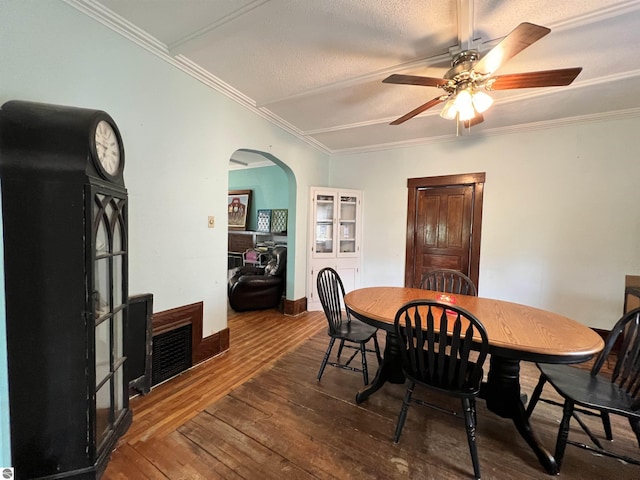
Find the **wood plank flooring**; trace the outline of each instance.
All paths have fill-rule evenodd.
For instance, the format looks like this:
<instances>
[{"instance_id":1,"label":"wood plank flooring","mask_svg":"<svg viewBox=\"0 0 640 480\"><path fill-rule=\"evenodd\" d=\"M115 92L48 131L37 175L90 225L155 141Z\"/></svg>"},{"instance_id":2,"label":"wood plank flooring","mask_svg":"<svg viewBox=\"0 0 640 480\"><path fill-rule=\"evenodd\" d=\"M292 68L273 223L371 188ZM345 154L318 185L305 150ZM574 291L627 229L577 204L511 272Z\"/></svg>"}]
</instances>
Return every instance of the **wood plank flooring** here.
<instances>
[{"instance_id":1,"label":"wood plank flooring","mask_svg":"<svg viewBox=\"0 0 640 480\"><path fill-rule=\"evenodd\" d=\"M392 437L405 386L387 384L362 405L355 404L355 393L362 385L362 375L328 366L320 383L314 380L328 339L325 333L326 321L321 312L308 312L297 317L286 317L273 310L229 315L230 350L153 389L149 395L132 399L133 424L116 449L104 475L104 479L348 479L447 479L472 478L472 470L463 423L456 418L416 405L411 406L399 445L393 444ZM487 411L483 401L478 400L478 446L483 478L508 479L548 478L512 423ZM640 478L640 467L595 455L568 445L560 477L569 479ZM531 420L540 440L552 451L561 413L559 408L540 403ZM627 422L613 417L614 449L638 456L638 449ZM538 376L534 364L522 363L521 379L523 392L530 394ZM456 409L457 401L430 396L431 400ZM586 439L572 422L571 438ZM598 434L603 430L596 420L587 418ZM376 371L375 355L369 357L370 370ZM384 334L379 332L380 344L384 347Z\"/></svg>"}]
</instances>

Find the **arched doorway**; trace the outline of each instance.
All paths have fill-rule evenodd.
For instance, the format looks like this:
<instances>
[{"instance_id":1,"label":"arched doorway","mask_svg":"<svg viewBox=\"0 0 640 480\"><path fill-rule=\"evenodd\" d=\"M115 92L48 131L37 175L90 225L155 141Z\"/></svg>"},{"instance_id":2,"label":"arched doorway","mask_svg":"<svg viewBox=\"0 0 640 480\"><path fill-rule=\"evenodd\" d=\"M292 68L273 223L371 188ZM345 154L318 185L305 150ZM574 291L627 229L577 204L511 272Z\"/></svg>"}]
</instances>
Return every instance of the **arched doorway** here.
<instances>
[{"instance_id":1,"label":"arched doorway","mask_svg":"<svg viewBox=\"0 0 640 480\"><path fill-rule=\"evenodd\" d=\"M232 155L229 162L229 190L252 190L253 192L249 215L248 228L256 228L257 210L262 209L284 208L288 209L286 234L287 240L287 266L286 299L292 300L295 282L296 211L297 186L294 172L281 160L269 153L251 149L238 149Z\"/></svg>"}]
</instances>

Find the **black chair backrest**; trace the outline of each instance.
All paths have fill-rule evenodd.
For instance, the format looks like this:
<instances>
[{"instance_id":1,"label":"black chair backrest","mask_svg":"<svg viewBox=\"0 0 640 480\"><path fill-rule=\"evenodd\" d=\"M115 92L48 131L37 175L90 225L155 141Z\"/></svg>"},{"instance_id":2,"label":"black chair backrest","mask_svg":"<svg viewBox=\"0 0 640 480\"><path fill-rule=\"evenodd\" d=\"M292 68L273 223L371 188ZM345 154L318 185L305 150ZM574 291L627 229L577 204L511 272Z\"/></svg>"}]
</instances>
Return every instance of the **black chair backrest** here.
<instances>
[{"instance_id":1,"label":"black chair backrest","mask_svg":"<svg viewBox=\"0 0 640 480\"><path fill-rule=\"evenodd\" d=\"M640 408L640 313L640 307L625 314L615 325L608 336L604 348L597 358L591 370L591 375L596 376L607 359L619 336L623 335L621 347L617 353L617 359L614 366L611 378L611 382L616 384L630 395L636 399L636 408Z\"/></svg>"},{"instance_id":2,"label":"black chair backrest","mask_svg":"<svg viewBox=\"0 0 640 480\"><path fill-rule=\"evenodd\" d=\"M464 309L433 300L416 300L403 305L397 312L394 323L397 335L405 343L401 351L404 373L419 381L440 389L474 396L479 390L483 372L482 367L488 352L488 338L484 325L473 315ZM475 359L470 355L473 349L479 354Z\"/></svg>"},{"instance_id":3,"label":"black chair backrest","mask_svg":"<svg viewBox=\"0 0 640 480\"><path fill-rule=\"evenodd\" d=\"M317 278L317 289L320 301L329 324L330 332L335 333L339 330L343 322L350 322L351 318L349 312L345 309L343 310L344 299L345 292L343 284L337 272L330 267L326 267L319 272Z\"/></svg>"},{"instance_id":4,"label":"black chair backrest","mask_svg":"<svg viewBox=\"0 0 640 480\"><path fill-rule=\"evenodd\" d=\"M475 285L471 279L466 275L459 271L450 269L435 269L427 272L422 279L420 288L428 290L467 295L473 296L477 296L477 290Z\"/></svg>"}]
</instances>

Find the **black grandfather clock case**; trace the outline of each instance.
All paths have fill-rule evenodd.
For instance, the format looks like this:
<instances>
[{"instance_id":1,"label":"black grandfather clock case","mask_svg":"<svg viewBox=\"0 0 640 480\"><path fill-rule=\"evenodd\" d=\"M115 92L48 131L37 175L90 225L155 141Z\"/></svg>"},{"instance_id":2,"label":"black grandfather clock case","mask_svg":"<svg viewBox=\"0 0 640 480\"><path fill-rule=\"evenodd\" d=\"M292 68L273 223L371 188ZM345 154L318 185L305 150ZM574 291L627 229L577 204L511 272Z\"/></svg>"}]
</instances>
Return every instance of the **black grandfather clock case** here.
<instances>
[{"instance_id":1,"label":"black grandfather clock case","mask_svg":"<svg viewBox=\"0 0 640 480\"><path fill-rule=\"evenodd\" d=\"M103 111L11 100L0 108L0 174L4 239L10 420L12 461L17 479L95 479L101 477L117 440L126 432L133 418L129 408L124 341L128 306L127 195L123 179L124 153L119 132L112 118ZM95 130L102 119L111 125L119 147L120 162L116 171L109 175L99 164L95 144Z\"/></svg>"}]
</instances>

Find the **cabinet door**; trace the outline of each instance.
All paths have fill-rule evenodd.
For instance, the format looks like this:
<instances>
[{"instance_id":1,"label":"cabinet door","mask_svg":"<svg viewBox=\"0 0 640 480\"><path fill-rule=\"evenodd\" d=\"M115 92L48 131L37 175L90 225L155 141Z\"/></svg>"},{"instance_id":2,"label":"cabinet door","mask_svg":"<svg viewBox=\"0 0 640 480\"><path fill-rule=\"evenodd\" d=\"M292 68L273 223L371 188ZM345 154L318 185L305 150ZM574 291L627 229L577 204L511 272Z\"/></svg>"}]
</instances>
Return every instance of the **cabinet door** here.
<instances>
[{"instance_id":1,"label":"cabinet door","mask_svg":"<svg viewBox=\"0 0 640 480\"><path fill-rule=\"evenodd\" d=\"M360 243L360 196L355 192L338 192L339 206L338 229L337 235L339 247L337 253L337 257L356 257L359 255Z\"/></svg>"},{"instance_id":2,"label":"cabinet door","mask_svg":"<svg viewBox=\"0 0 640 480\"><path fill-rule=\"evenodd\" d=\"M313 221L312 228L312 236L313 240L312 247L312 256L315 258L331 258L336 256L335 226L336 224L337 199L338 197L336 191L314 190L312 192Z\"/></svg>"},{"instance_id":3,"label":"cabinet door","mask_svg":"<svg viewBox=\"0 0 640 480\"><path fill-rule=\"evenodd\" d=\"M127 292L126 272L127 260L126 231L126 199L94 191L92 204L93 220L93 295L95 386L95 412L94 435L97 452L111 435L128 406L128 392L125 387L124 363L125 359L123 334L125 321Z\"/></svg>"},{"instance_id":4,"label":"cabinet door","mask_svg":"<svg viewBox=\"0 0 640 480\"><path fill-rule=\"evenodd\" d=\"M360 287L360 272L359 259L355 258L354 259L332 260L334 261L320 260L315 260L311 262L309 281L307 288L307 311L319 311L323 309L321 305L317 289L317 278L319 271L326 267L330 267L336 270L342 281L346 293Z\"/></svg>"}]
</instances>

